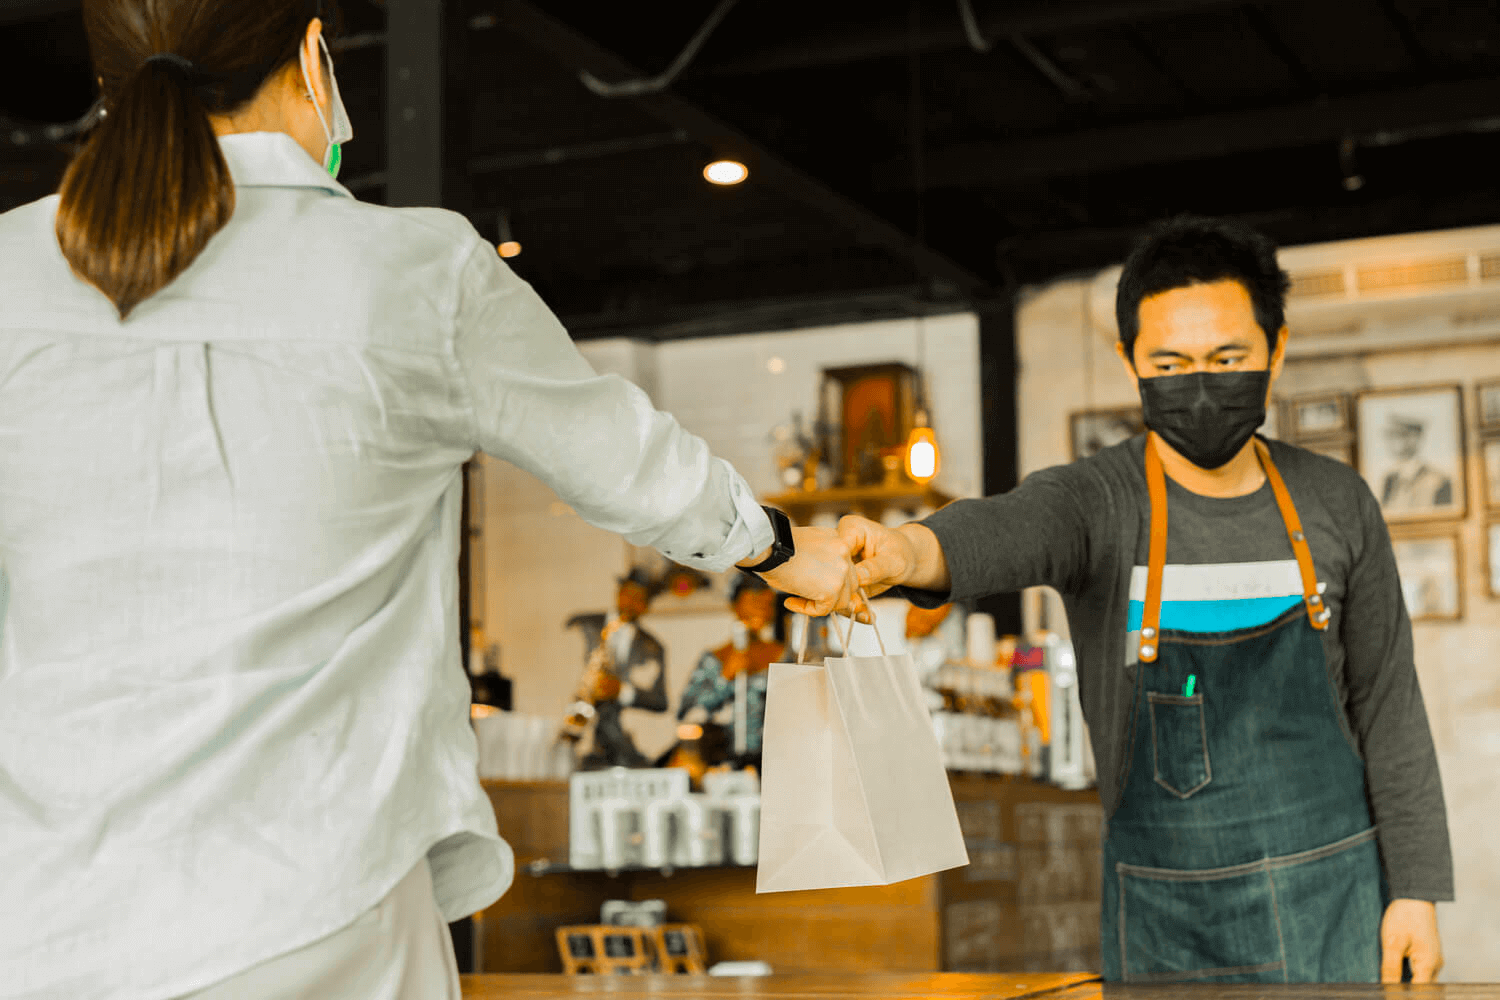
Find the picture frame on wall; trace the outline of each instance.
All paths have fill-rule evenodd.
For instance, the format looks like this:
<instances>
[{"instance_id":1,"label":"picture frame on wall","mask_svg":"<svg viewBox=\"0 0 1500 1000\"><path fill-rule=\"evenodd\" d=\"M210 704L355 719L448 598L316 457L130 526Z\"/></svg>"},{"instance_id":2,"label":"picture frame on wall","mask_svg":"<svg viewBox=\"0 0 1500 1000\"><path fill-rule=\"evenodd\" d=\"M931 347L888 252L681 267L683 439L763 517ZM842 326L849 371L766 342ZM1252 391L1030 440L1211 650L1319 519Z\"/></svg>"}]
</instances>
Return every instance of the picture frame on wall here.
<instances>
[{"instance_id":1,"label":"picture frame on wall","mask_svg":"<svg viewBox=\"0 0 1500 1000\"><path fill-rule=\"evenodd\" d=\"M1486 558L1486 575L1488 595L1492 598L1500 598L1500 521L1490 521L1486 526L1485 546Z\"/></svg>"},{"instance_id":2,"label":"picture frame on wall","mask_svg":"<svg viewBox=\"0 0 1500 1000\"><path fill-rule=\"evenodd\" d=\"M1145 428L1140 407L1128 407L1079 411L1072 413L1069 420L1071 449L1073 461L1090 457L1107 448L1123 442L1143 432Z\"/></svg>"},{"instance_id":3,"label":"picture frame on wall","mask_svg":"<svg viewBox=\"0 0 1500 1000\"><path fill-rule=\"evenodd\" d=\"M1298 446L1314 453L1328 457L1352 467L1356 467L1356 459L1354 442L1347 437L1318 440L1302 441L1298 442Z\"/></svg>"},{"instance_id":4,"label":"picture frame on wall","mask_svg":"<svg viewBox=\"0 0 1500 1000\"><path fill-rule=\"evenodd\" d=\"M1413 622L1440 621L1459 621L1463 616L1462 551L1458 534L1454 532L1446 534L1395 536L1392 540L1402 590L1408 612Z\"/></svg>"},{"instance_id":5,"label":"picture frame on wall","mask_svg":"<svg viewBox=\"0 0 1500 1000\"><path fill-rule=\"evenodd\" d=\"M911 366L897 362L823 370L823 412L832 416L837 426L837 442L831 447L836 459L832 462L843 486L875 485L885 479L883 453L905 445L914 425L917 389L917 373Z\"/></svg>"},{"instance_id":6,"label":"picture frame on wall","mask_svg":"<svg viewBox=\"0 0 1500 1000\"><path fill-rule=\"evenodd\" d=\"M1256 433L1267 439L1280 439L1281 415L1283 404L1281 400L1273 398L1267 408L1266 419Z\"/></svg>"},{"instance_id":7,"label":"picture frame on wall","mask_svg":"<svg viewBox=\"0 0 1500 1000\"><path fill-rule=\"evenodd\" d=\"M1464 439L1463 394L1459 385L1370 390L1356 396L1356 465L1373 491L1388 522L1397 523L1462 518L1467 512Z\"/></svg>"},{"instance_id":8,"label":"picture frame on wall","mask_svg":"<svg viewBox=\"0 0 1500 1000\"><path fill-rule=\"evenodd\" d=\"M1294 399L1289 402L1290 421L1292 438L1296 440L1347 433L1350 429L1350 414L1348 397L1343 394L1329 394Z\"/></svg>"},{"instance_id":9,"label":"picture frame on wall","mask_svg":"<svg viewBox=\"0 0 1500 1000\"><path fill-rule=\"evenodd\" d=\"M1500 380L1491 380L1476 384L1476 398L1479 429L1485 433L1500 433Z\"/></svg>"},{"instance_id":10,"label":"picture frame on wall","mask_svg":"<svg viewBox=\"0 0 1500 1000\"><path fill-rule=\"evenodd\" d=\"M1485 505L1492 510L1500 509L1500 439L1483 441L1481 448L1484 472L1485 494Z\"/></svg>"}]
</instances>

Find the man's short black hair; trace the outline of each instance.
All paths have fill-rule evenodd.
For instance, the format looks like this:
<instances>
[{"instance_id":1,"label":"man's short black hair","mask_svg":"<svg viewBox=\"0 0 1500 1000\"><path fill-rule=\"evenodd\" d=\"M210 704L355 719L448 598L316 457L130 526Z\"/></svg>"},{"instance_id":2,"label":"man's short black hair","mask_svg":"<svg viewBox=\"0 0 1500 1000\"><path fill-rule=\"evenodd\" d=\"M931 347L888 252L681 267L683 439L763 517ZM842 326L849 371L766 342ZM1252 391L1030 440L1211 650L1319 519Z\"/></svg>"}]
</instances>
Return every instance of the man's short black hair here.
<instances>
[{"instance_id":1,"label":"man's short black hair","mask_svg":"<svg viewBox=\"0 0 1500 1000\"><path fill-rule=\"evenodd\" d=\"M1278 333L1285 323L1285 299L1291 281L1277 261L1275 245L1260 233L1238 222L1195 216L1181 216L1153 226L1128 255L1117 289L1116 308L1120 339L1128 358L1134 363L1134 345L1139 332L1139 306L1145 298L1178 288L1230 279L1239 281L1248 291L1256 319L1266 335L1271 352L1275 350Z\"/></svg>"}]
</instances>

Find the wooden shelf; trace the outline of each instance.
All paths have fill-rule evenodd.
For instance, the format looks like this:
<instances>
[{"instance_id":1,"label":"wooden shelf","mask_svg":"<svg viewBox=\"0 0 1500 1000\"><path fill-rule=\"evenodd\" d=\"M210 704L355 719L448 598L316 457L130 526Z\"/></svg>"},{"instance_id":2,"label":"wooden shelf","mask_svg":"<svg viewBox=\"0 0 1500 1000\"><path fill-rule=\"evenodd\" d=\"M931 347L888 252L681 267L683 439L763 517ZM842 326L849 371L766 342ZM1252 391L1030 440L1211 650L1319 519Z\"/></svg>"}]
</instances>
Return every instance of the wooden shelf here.
<instances>
[{"instance_id":1,"label":"wooden shelf","mask_svg":"<svg viewBox=\"0 0 1500 1000\"><path fill-rule=\"evenodd\" d=\"M895 486L840 487L817 491L792 490L763 498L763 503L780 508L799 521L817 513L856 513L876 520L887 510L893 508L916 509L925 506L938 509L952 502L953 498L932 487L908 483Z\"/></svg>"}]
</instances>

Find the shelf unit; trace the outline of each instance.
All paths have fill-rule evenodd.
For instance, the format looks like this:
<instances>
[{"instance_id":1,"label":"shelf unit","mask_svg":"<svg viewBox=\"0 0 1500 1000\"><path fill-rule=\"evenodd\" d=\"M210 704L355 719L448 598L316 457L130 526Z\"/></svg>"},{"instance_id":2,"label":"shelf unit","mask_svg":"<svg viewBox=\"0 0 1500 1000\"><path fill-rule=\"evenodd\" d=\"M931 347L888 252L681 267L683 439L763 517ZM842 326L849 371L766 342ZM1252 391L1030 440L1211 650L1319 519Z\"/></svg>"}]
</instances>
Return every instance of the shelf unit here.
<instances>
[{"instance_id":1,"label":"shelf unit","mask_svg":"<svg viewBox=\"0 0 1500 1000\"><path fill-rule=\"evenodd\" d=\"M792 490L763 498L763 503L783 509L795 522L806 523L814 515L828 513L839 515L853 513L878 521L886 511L894 508L914 511L923 507L939 509L955 499L932 487L908 483L890 486L839 487L816 491Z\"/></svg>"}]
</instances>

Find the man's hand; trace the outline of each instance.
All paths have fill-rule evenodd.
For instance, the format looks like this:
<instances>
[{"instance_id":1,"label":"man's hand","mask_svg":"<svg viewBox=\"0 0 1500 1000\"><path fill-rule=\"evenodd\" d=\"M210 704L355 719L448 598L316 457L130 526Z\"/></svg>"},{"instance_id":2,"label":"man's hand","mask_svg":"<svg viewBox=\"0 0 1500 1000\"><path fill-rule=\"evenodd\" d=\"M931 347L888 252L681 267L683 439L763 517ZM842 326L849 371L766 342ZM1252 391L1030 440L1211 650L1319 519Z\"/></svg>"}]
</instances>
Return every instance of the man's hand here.
<instances>
[{"instance_id":1,"label":"man's hand","mask_svg":"<svg viewBox=\"0 0 1500 1000\"><path fill-rule=\"evenodd\" d=\"M873 597L895 586L913 585L927 589L941 589L947 586L946 567L923 566L935 560L941 561L941 550L929 529L913 523L894 530L863 517L849 515L841 519L838 528L839 535L849 547L851 555L856 561L855 571L858 582L868 596Z\"/></svg>"},{"instance_id":2,"label":"man's hand","mask_svg":"<svg viewBox=\"0 0 1500 1000\"><path fill-rule=\"evenodd\" d=\"M794 556L781 566L761 575L775 589L795 596L785 601L788 610L814 617L823 617L832 612L853 615L858 601L856 580L848 545L838 534L824 529L808 527L793 527ZM861 602L857 619L869 624L869 614Z\"/></svg>"},{"instance_id":3,"label":"man's hand","mask_svg":"<svg viewBox=\"0 0 1500 1000\"><path fill-rule=\"evenodd\" d=\"M1396 899L1391 902L1385 912L1381 928L1382 963L1381 968L1381 983L1400 983L1402 979L1402 959L1410 959L1413 983L1432 983L1444 964L1434 903L1410 899Z\"/></svg>"}]
</instances>

